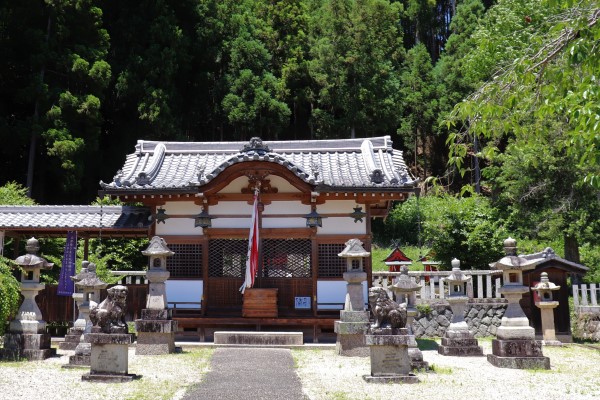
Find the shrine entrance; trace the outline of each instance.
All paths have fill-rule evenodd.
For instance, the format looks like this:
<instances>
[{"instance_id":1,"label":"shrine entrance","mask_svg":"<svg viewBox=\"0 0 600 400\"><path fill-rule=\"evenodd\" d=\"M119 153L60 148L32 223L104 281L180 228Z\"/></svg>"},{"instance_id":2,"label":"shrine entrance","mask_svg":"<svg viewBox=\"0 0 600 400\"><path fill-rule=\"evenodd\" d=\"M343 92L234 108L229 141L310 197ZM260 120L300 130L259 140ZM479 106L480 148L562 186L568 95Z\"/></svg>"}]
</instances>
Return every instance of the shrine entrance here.
<instances>
[{"instance_id":1,"label":"shrine entrance","mask_svg":"<svg viewBox=\"0 0 600 400\"><path fill-rule=\"evenodd\" d=\"M255 282L255 288L270 288L277 289L278 312L280 317L310 316L312 312L311 308L304 305L298 306L297 298L312 299L314 294L312 251L312 241L307 238L268 238L261 238L261 263ZM209 240L208 276L204 286L205 294L206 316L242 316L243 297L239 290L244 281L248 246L248 240L240 238L229 239L220 238Z\"/></svg>"}]
</instances>

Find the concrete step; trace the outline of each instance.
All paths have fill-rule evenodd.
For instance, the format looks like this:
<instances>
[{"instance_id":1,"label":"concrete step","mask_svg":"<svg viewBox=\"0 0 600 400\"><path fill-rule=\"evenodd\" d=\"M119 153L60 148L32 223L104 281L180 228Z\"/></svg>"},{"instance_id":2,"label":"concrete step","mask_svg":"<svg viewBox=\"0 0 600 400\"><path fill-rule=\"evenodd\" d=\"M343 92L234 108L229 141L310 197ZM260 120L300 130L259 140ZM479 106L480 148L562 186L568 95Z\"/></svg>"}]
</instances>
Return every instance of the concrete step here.
<instances>
[{"instance_id":1,"label":"concrete step","mask_svg":"<svg viewBox=\"0 0 600 400\"><path fill-rule=\"evenodd\" d=\"M303 332L279 332L257 331L216 331L214 334L214 344L256 345L271 346L280 346L303 345Z\"/></svg>"}]
</instances>

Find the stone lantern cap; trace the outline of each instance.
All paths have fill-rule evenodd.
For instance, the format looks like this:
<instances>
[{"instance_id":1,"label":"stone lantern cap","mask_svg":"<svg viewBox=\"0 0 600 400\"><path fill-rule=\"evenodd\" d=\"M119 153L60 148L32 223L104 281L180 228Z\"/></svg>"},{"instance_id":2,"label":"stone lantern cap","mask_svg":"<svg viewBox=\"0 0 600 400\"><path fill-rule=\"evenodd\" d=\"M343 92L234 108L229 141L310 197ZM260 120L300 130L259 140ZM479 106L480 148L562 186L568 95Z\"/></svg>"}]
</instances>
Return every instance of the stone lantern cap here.
<instances>
[{"instance_id":1,"label":"stone lantern cap","mask_svg":"<svg viewBox=\"0 0 600 400\"><path fill-rule=\"evenodd\" d=\"M142 254L146 256L171 256L176 254L168 248L165 240L158 236L154 236L151 240L149 245L146 250L142 250Z\"/></svg>"},{"instance_id":2,"label":"stone lantern cap","mask_svg":"<svg viewBox=\"0 0 600 400\"><path fill-rule=\"evenodd\" d=\"M72 280L75 281L75 285L82 288L94 289L102 289L106 288L108 284L99 279L96 274L96 265L87 261L82 261L82 270L76 275L71 277Z\"/></svg>"},{"instance_id":3,"label":"stone lantern cap","mask_svg":"<svg viewBox=\"0 0 600 400\"><path fill-rule=\"evenodd\" d=\"M414 292L421 289L421 285L417 284L417 283L412 281L412 280L408 274L408 267L405 265L403 265L400 270L400 275L392 287L393 292L407 293Z\"/></svg>"},{"instance_id":4,"label":"stone lantern cap","mask_svg":"<svg viewBox=\"0 0 600 400\"><path fill-rule=\"evenodd\" d=\"M355 238L349 240L345 243L346 247L342 252L338 254L339 257L352 258L356 258L367 257L371 254L363 248L363 243L359 239Z\"/></svg>"},{"instance_id":5,"label":"stone lantern cap","mask_svg":"<svg viewBox=\"0 0 600 400\"><path fill-rule=\"evenodd\" d=\"M27 241L26 248L27 254L20 256L15 259L15 263L21 267L25 269L32 269L36 268L47 269L51 269L54 265L43 258L38 256L37 253L40 248L38 240L33 237Z\"/></svg>"},{"instance_id":6,"label":"stone lantern cap","mask_svg":"<svg viewBox=\"0 0 600 400\"><path fill-rule=\"evenodd\" d=\"M504 248L506 256L494 263L490 264L493 269L506 270L529 270L535 268L535 265L540 261L536 259L531 260L521 256L517 256L517 243L515 239L508 237L504 242Z\"/></svg>"},{"instance_id":7,"label":"stone lantern cap","mask_svg":"<svg viewBox=\"0 0 600 400\"><path fill-rule=\"evenodd\" d=\"M553 291L558 290L561 288L560 287L549 281L548 275L545 271L541 273L540 281L533 287L531 287L532 290L541 291Z\"/></svg>"},{"instance_id":8,"label":"stone lantern cap","mask_svg":"<svg viewBox=\"0 0 600 400\"><path fill-rule=\"evenodd\" d=\"M451 263L452 265L452 272L445 280L450 283L454 283L456 284L463 283L467 282L471 280L471 276L469 276L463 273L460 268L460 262L458 259L454 258Z\"/></svg>"}]
</instances>

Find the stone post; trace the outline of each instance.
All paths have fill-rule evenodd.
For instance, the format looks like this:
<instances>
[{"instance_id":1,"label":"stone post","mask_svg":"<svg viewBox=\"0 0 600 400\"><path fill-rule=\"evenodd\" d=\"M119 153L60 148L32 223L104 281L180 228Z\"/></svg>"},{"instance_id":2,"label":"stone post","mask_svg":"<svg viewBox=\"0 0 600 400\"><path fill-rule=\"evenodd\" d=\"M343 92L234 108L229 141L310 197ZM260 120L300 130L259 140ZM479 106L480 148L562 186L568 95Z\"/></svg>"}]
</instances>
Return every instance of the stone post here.
<instances>
[{"instance_id":1,"label":"stone post","mask_svg":"<svg viewBox=\"0 0 600 400\"><path fill-rule=\"evenodd\" d=\"M448 301L451 307L453 313L452 320L442 339L441 344L438 348L438 352L442 355L465 356L483 356L483 351L474 335L468 330L468 326L464 318L465 307L468 301L468 297L465 293L465 285L471 280L471 276L466 276L460 269L460 261L457 259L452 259L452 273L446 278L449 288L449 294Z\"/></svg>"},{"instance_id":2,"label":"stone post","mask_svg":"<svg viewBox=\"0 0 600 400\"><path fill-rule=\"evenodd\" d=\"M421 286L412 280L408 274L408 266L403 264L400 268L401 274L391 288L396 297L397 304L406 303L407 317L406 327L408 330L408 335L410 335L414 338L408 342L408 352L410 359L412 369L419 370L423 369L427 370L429 366L427 362L423 360L423 355L417 344L412 327L414 318L417 314L416 304L416 291L420 290Z\"/></svg>"},{"instance_id":3,"label":"stone post","mask_svg":"<svg viewBox=\"0 0 600 400\"><path fill-rule=\"evenodd\" d=\"M516 240L509 238L504 241L506 256L491 265L492 268L502 270L504 282L500 292L507 300L508 304L500 326L497 330L497 339L492 340L492 354L487 355L488 361L495 366L503 368L529 369L531 368L550 369L549 357L543 357L541 341L535 340L535 329L529 326L529 321L519 304L523 294L530 289L523 285L523 271L533 269L539 260L529 260L523 257L517 256Z\"/></svg>"},{"instance_id":4,"label":"stone post","mask_svg":"<svg viewBox=\"0 0 600 400\"><path fill-rule=\"evenodd\" d=\"M533 287L531 289L537 292L537 298L535 304L540 310L541 314L543 337L543 345L560 346L563 344L555 338L554 309L559 306L559 301L553 301L552 292L560 289L560 287L549 281L548 274L542 271L540 281Z\"/></svg>"},{"instance_id":5,"label":"stone post","mask_svg":"<svg viewBox=\"0 0 600 400\"><path fill-rule=\"evenodd\" d=\"M56 349L50 348L51 335L46 333L46 323L43 319L41 312L35 300L36 295L45 287L40 282L40 270L45 269L51 269L53 264L36 255L40 247L37 239L32 238L27 241L26 248L27 254L19 257L14 262L22 268L21 279L21 292L23 299L15 319L10 322L9 331L4 337L4 348L1 356L6 359L17 360L24 358L28 360L42 360L56 355Z\"/></svg>"},{"instance_id":6,"label":"stone post","mask_svg":"<svg viewBox=\"0 0 600 400\"><path fill-rule=\"evenodd\" d=\"M149 266L145 276L149 282L149 292L147 298L146 308L142 310L142 318L135 321L137 336L136 354L143 355L154 355L167 354L175 352L174 336L177 329L177 322L172 320L168 307L165 282L171 274L166 268L166 258L174 254L167 246L165 240L155 235L146 250L142 251L144 255L149 256Z\"/></svg>"},{"instance_id":7,"label":"stone post","mask_svg":"<svg viewBox=\"0 0 600 400\"><path fill-rule=\"evenodd\" d=\"M344 309L340 311L340 321L335 321L334 326L334 330L337 335L336 346L336 353L343 356L368 356L369 352L365 342L365 335L369 328L369 315L365 308L365 301L363 293L363 286L362 282L366 281L368 275L363 270L363 258L371 254L362 248L362 243L357 239L352 239L346 242L346 247L338 256L346 258L347 262L347 271L342 275L347 284L347 291L345 302Z\"/></svg>"}]
</instances>

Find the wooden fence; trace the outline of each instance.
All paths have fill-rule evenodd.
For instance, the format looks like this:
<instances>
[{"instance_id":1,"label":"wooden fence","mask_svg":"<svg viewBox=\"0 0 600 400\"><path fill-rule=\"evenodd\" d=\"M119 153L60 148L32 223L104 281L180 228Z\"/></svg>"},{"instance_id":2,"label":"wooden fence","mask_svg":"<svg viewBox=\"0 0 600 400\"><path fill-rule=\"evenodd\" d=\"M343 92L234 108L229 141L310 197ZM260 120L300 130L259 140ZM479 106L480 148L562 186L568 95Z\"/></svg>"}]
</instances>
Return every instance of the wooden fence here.
<instances>
[{"instance_id":1,"label":"wooden fence","mask_svg":"<svg viewBox=\"0 0 600 400\"><path fill-rule=\"evenodd\" d=\"M600 296L600 284L593 283L587 284L573 285L573 295L574 307L576 312L587 312L600 313L600 306L598 303Z\"/></svg>"},{"instance_id":2,"label":"wooden fence","mask_svg":"<svg viewBox=\"0 0 600 400\"><path fill-rule=\"evenodd\" d=\"M73 298L70 296L61 296L57 295L57 285L46 285L44 290L40 291L38 295L35 299L42 313L44 320L48 322L70 323L74 321L76 312ZM146 305L146 300L148 291L147 285L141 284L127 284L128 290L127 311L126 320L131 321L141 318L141 311ZM107 295L106 290L101 290L100 299L105 299Z\"/></svg>"}]
</instances>

